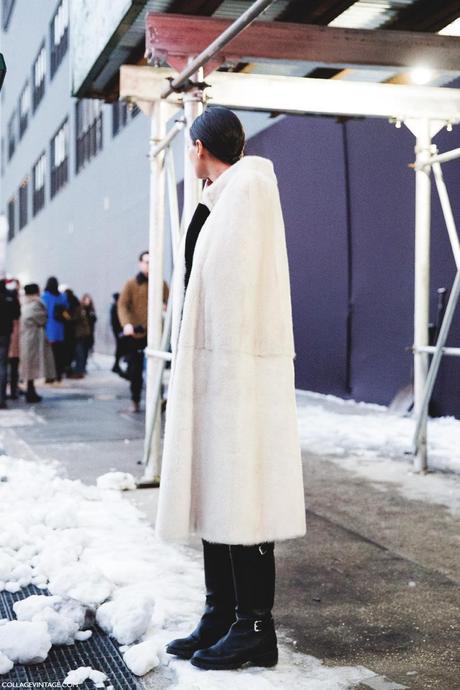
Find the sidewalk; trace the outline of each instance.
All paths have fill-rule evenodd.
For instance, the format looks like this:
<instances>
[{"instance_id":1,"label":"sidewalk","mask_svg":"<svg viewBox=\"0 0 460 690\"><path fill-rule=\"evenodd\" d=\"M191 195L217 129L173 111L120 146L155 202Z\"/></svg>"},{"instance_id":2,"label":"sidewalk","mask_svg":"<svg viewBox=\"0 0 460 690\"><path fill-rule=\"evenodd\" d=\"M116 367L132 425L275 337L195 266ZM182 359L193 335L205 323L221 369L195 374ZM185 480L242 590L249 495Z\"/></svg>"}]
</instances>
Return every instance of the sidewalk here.
<instances>
[{"instance_id":1,"label":"sidewalk","mask_svg":"<svg viewBox=\"0 0 460 690\"><path fill-rule=\"evenodd\" d=\"M306 538L277 545L278 583L275 615L290 661L303 669L296 686L317 690L352 687L386 690L409 688L413 690L460 690L459 523L456 507L460 491L460 478L453 474L426 476L409 480L419 488L410 495L393 477L363 472L349 457L322 453L310 443L310 452L303 452L309 528ZM105 358L97 358L85 380L64 382L60 387L44 387L44 401L31 409L22 400L0 415L0 432L6 454L34 461L56 459L60 475L94 484L97 477L113 469L133 474L137 479L142 475L143 417L127 412L129 397L127 383L109 371ZM260 678L254 672L233 674L233 687L264 688L278 687L276 672ZM123 494L153 520L158 490L142 489ZM180 671L191 687L201 690L228 687L208 672L188 679L186 664ZM177 688L169 670L160 668L142 678L146 688ZM364 667L361 684L335 684L334 667ZM331 674L314 680L315 659L322 661ZM399 476L407 475L408 467L394 458ZM376 458L361 448L361 461L371 463ZM361 414L365 426L367 411L353 409L352 415ZM452 496L448 506L435 496ZM199 544L194 544L194 559L199 563ZM308 422L308 410L303 410L302 425Z\"/></svg>"}]
</instances>

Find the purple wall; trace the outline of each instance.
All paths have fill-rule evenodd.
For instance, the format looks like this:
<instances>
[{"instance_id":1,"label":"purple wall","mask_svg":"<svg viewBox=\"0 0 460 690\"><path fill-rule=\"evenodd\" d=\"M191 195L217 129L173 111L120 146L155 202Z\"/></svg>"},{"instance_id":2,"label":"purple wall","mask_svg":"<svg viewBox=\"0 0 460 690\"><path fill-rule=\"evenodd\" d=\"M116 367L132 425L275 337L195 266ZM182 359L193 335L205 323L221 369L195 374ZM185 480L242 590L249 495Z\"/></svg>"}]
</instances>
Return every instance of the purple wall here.
<instances>
[{"instance_id":1,"label":"purple wall","mask_svg":"<svg viewBox=\"0 0 460 690\"><path fill-rule=\"evenodd\" d=\"M291 273L296 351L297 387L371 402L388 403L399 388L411 381L412 357L406 350L413 338L414 174L407 166L414 158L414 138L405 128L397 129L382 120L351 120L343 124L332 118L290 116L276 121L273 126L252 138L247 151L272 158L278 176L285 220ZM451 287L455 268L439 203L433 194L432 286L432 318L436 315L436 288ZM433 410L438 414L460 414L460 358L445 358L435 392ZM460 198L454 195L460 183L460 161L443 166L456 217L460 219ZM435 140L441 151L460 146L459 127L453 133L441 133ZM460 345L460 317L457 313L449 344Z\"/></svg>"}]
</instances>

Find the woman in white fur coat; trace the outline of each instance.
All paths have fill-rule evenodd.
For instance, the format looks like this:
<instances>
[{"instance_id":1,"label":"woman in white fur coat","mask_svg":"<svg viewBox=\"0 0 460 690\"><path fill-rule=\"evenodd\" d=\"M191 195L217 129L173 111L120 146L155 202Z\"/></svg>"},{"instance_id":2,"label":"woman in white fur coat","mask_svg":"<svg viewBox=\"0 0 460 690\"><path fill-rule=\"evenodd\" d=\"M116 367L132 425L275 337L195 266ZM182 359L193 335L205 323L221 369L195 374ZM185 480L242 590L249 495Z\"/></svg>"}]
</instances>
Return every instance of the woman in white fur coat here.
<instances>
[{"instance_id":1,"label":"woman in white fur coat","mask_svg":"<svg viewBox=\"0 0 460 690\"><path fill-rule=\"evenodd\" d=\"M284 227L277 184L272 163L263 157L243 156L244 130L234 112L218 107L207 109L191 126L190 155L197 177L206 181L203 196L183 240L173 286L172 370L169 388L157 530L160 539L183 540L193 533L203 539L206 592L205 612L191 636L170 642L167 651L205 669L236 669L246 663L268 666L277 664L277 643L272 614L275 585L274 542L305 535L305 509L299 441L297 429L293 362L294 352L289 277Z\"/></svg>"}]
</instances>

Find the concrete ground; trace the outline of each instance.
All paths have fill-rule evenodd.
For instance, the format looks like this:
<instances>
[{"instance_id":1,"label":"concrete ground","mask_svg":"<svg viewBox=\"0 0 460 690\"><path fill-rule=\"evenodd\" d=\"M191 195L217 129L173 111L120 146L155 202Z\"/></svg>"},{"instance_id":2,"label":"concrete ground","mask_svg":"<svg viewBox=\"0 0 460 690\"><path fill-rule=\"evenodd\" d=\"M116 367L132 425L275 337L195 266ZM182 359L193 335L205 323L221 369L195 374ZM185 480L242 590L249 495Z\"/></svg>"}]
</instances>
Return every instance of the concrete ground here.
<instances>
[{"instance_id":1,"label":"concrete ground","mask_svg":"<svg viewBox=\"0 0 460 690\"><path fill-rule=\"evenodd\" d=\"M444 507L400 497L390 486L380 486L356 476L327 459L303 453L309 530L306 538L277 545L278 582L275 615L279 628L295 643L297 650L321 658L326 665L364 665L378 675L358 687L385 690L408 688L412 690L460 690L460 533L458 521ZM57 459L67 477L91 483L100 475L112 469L130 472L140 479L143 469L138 463L142 456L144 425L142 416L128 413L128 384L107 369L107 360L98 357L85 381L65 381L61 386L43 387L44 401L31 410L22 400L11 405L11 410L0 413L0 428L6 453L32 459ZM153 521L158 489L140 489L127 494ZM159 683L146 679L149 687L168 687L166 679Z\"/></svg>"}]
</instances>

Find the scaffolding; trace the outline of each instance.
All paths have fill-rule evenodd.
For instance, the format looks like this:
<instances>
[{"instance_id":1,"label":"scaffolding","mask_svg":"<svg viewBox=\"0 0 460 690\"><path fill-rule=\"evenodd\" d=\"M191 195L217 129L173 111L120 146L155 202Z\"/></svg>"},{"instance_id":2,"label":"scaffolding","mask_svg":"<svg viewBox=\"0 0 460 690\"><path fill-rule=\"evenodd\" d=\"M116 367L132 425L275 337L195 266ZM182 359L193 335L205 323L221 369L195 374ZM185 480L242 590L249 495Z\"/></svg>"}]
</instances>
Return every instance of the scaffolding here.
<instances>
[{"instance_id":1,"label":"scaffolding","mask_svg":"<svg viewBox=\"0 0 460 690\"><path fill-rule=\"evenodd\" d=\"M398 127L404 124L416 138L415 243L414 330L414 407L415 429L413 448L415 471L427 471L427 430L428 406L442 357L446 355L460 355L460 348L445 348L446 341L460 293L460 244L447 191L442 174L441 164L460 156L460 148L440 155L432 143L433 137L445 127L449 129L460 123L460 93L456 89L352 82L240 73L211 72L203 82L203 67L229 38L222 35L200 55L191 57L188 66L179 74L170 68L123 66L120 72L120 98L136 103L152 120L150 149L151 167L150 221L151 276L149 283L149 311L147 397L147 428L144 458L145 468L144 480L158 482L160 473L160 406L161 382L165 361L170 359L169 344L171 329L171 294L163 326L161 297L162 291L166 201L165 189L167 183L173 256L177 254L180 239L200 198L200 189L189 163L187 152L189 126L207 103L242 110L289 114L323 114L356 117L378 117L388 119ZM429 307L431 208L431 172L436 183L457 268L457 273L435 347L429 347ZM185 131L184 205L180 223L171 143L180 131ZM246 18L239 17L239 32L258 15L253 10ZM260 13L270 2L255 2ZM173 118L177 120L167 132L167 122Z\"/></svg>"}]
</instances>

